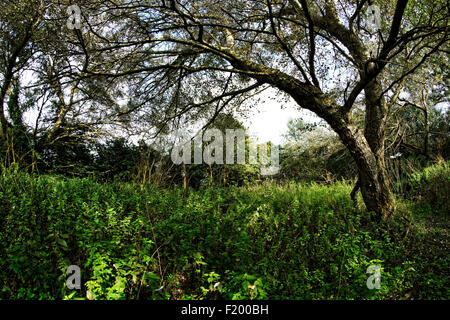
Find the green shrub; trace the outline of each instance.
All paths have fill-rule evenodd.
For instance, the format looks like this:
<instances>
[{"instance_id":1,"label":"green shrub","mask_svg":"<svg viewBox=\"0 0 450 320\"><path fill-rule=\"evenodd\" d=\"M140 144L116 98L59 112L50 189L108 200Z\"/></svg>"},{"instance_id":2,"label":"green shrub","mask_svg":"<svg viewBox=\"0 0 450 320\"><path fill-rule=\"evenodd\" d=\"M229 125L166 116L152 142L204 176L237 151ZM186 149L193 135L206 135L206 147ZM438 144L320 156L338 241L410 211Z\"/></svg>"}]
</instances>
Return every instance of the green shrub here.
<instances>
[{"instance_id":1,"label":"green shrub","mask_svg":"<svg viewBox=\"0 0 450 320\"><path fill-rule=\"evenodd\" d=\"M450 203L449 199L450 191L450 162L444 162L428 167L421 171L416 172L410 175L408 181L410 188L409 198L410 198L420 203L427 203L430 205L434 212L442 214L447 216L450 211Z\"/></svg>"},{"instance_id":2,"label":"green shrub","mask_svg":"<svg viewBox=\"0 0 450 320\"><path fill-rule=\"evenodd\" d=\"M266 184L258 186L217 188L200 190L162 189L149 186L142 189L132 184L117 183L101 184L85 179L64 179L52 176L31 176L16 170L3 170L0 176L0 299L289 299L381 299L398 297L411 288L414 279L424 275L414 273L415 258L407 256L407 247L400 244L405 240L406 226L396 220L380 225L374 221L372 214L354 205L348 196L353 186L345 183L322 186L311 184L288 183L284 185ZM81 267L83 288L79 291L68 290L65 285L67 267L73 264ZM381 290L370 290L366 287L367 267L375 264L382 268ZM446 283L441 281L438 288L442 291ZM434 280L432 272L425 277Z\"/></svg>"}]
</instances>

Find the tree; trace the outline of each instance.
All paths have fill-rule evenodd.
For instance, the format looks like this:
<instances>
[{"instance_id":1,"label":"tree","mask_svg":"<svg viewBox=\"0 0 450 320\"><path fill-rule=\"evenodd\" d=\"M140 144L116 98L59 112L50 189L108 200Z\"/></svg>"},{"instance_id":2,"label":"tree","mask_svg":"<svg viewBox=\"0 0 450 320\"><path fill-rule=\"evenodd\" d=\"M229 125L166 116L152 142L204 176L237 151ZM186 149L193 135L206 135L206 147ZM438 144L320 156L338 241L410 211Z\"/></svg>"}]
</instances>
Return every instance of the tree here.
<instances>
[{"instance_id":1,"label":"tree","mask_svg":"<svg viewBox=\"0 0 450 320\"><path fill-rule=\"evenodd\" d=\"M283 135L284 139L288 142L300 142L304 136L305 133L310 132L317 128L317 124L312 124L304 122L302 118L298 118L296 119L291 119L288 121L287 128L287 132Z\"/></svg>"},{"instance_id":2,"label":"tree","mask_svg":"<svg viewBox=\"0 0 450 320\"><path fill-rule=\"evenodd\" d=\"M118 0L105 2L98 0L76 2L81 7L81 26L66 28L68 1L9 1L2 13L0 43L4 57L1 62L0 115L3 139L7 140L10 124L4 107L13 76L22 76L27 68L35 72L35 82L25 89L45 97L38 101L42 113L53 113L50 123L37 123L33 135L38 141L33 143L49 146L77 132L91 138L116 125L134 135L168 133L172 128L203 118L212 119L232 106L240 106L261 91L271 86L297 103L299 107L313 111L335 131L354 159L359 172L358 182L367 208L386 218L393 213L395 206L385 165L386 124L391 104L400 96L404 82L435 55L448 52L448 7L446 1L409 0L385 1L347 0L340 1L322 0L311 2L304 0L221 0L217 1L157 0L144 1ZM364 113L364 122L359 124L358 113ZM374 15L380 8L380 18ZM118 103L121 98L126 104Z\"/></svg>"},{"instance_id":3,"label":"tree","mask_svg":"<svg viewBox=\"0 0 450 320\"><path fill-rule=\"evenodd\" d=\"M367 208L387 219L394 212L395 205L385 165L385 145L386 123L389 109L386 99L393 96L398 83L416 71L419 66L448 43L448 8L445 1L430 2L423 0L399 0L394 3L377 1L382 18L378 29L374 30L367 22L373 7L366 1L345 1L319 0L311 3L304 0L198 1L117 1L98 6L108 17L109 25L115 27L109 36L92 27L90 31L98 36L105 59L102 70L94 69L86 75L125 78L137 97L129 111L145 111L152 123L166 124L180 115L197 117L214 105L213 111L218 111L230 102L266 86L277 88L292 99L301 107L312 111L325 120L338 135L354 159L359 171L359 185ZM401 55L413 55L420 58L416 64L392 78L391 65ZM352 115L356 107L365 112L364 128L357 127ZM163 111L150 108L151 104L165 107Z\"/></svg>"},{"instance_id":4,"label":"tree","mask_svg":"<svg viewBox=\"0 0 450 320\"><path fill-rule=\"evenodd\" d=\"M120 111L115 99L123 93L116 88L113 80L92 78L84 79L80 76L89 64L100 63L95 54L89 54L95 46L91 38L84 36L78 29L70 30L67 26L67 10L72 1L41 0L37 1L20 0L18 1L0 1L2 9L0 14L0 141L10 153L19 154L24 150L13 150L20 146L13 141L23 140L26 135L34 151L39 151L44 156L58 154L65 147L72 149L76 140L81 144L88 140L92 140L105 132L101 126L109 125L110 132ZM33 108L37 115L33 128L22 121L25 113ZM28 98L25 103L14 102L17 96L15 89L20 89L20 96ZM13 161L19 159L14 156Z\"/></svg>"},{"instance_id":5,"label":"tree","mask_svg":"<svg viewBox=\"0 0 450 320\"><path fill-rule=\"evenodd\" d=\"M284 179L292 179L304 181L327 182L333 182L337 179L351 179L355 177L355 165L350 155L339 139L337 135L327 128L321 125L305 123L301 118L289 120L286 133L283 136L286 141L281 150L280 155L281 177Z\"/></svg>"},{"instance_id":6,"label":"tree","mask_svg":"<svg viewBox=\"0 0 450 320\"><path fill-rule=\"evenodd\" d=\"M436 108L439 104L448 105L448 72L449 62L447 57L442 55L436 57L431 61L427 61L414 74L409 77L409 81L403 85L404 97L399 97L396 102L392 107L391 118L387 121L392 123L392 136L391 143L399 148L406 149L412 153L422 155L428 159L434 159L442 156L443 148L437 145L436 142L446 138L448 131L444 128L436 129L437 123L444 122L445 115Z\"/></svg>"},{"instance_id":7,"label":"tree","mask_svg":"<svg viewBox=\"0 0 450 320\"><path fill-rule=\"evenodd\" d=\"M231 113L223 113L217 115L209 125L207 125L206 129L218 129L222 133L223 139L223 144L224 164L210 164L212 165L205 164L193 166L193 170L197 171L197 175L208 172L208 178L209 182L224 186L229 185L242 185L251 180L255 180L260 178L259 169L257 165L253 164L238 164L238 141L234 142L234 139L232 145L228 145L227 136L227 130L242 130L243 133L247 130L242 123L235 118ZM234 157L233 164L228 164L226 158L227 148L233 148L234 152ZM250 139L246 135L245 140L245 145L246 147L244 153L246 159L249 158Z\"/></svg>"},{"instance_id":8,"label":"tree","mask_svg":"<svg viewBox=\"0 0 450 320\"><path fill-rule=\"evenodd\" d=\"M43 7L35 4L24 1L9 3L1 1L2 10L0 16L0 48L1 52L0 67L0 123L1 127L0 136L1 140L6 144L8 149L11 149L11 138L10 130L14 124L9 121L6 112L5 107L8 95L10 100L9 104L12 108L12 121L17 120L22 117L19 113L18 102L13 100L18 99L17 85L18 73L27 66L34 52L34 48L30 44L33 36L39 28L39 25L42 20Z\"/></svg>"}]
</instances>

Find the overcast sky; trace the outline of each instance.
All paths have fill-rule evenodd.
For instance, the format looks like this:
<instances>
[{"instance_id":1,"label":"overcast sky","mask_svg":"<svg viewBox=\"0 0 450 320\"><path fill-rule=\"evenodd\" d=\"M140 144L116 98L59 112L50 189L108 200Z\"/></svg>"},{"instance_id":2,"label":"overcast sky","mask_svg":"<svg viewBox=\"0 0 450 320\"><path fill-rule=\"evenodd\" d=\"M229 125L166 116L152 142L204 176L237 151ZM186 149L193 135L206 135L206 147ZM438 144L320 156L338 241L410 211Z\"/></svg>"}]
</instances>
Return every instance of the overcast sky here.
<instances>
[{"instance_id":1,"label":"overcast sky","mask_svg":"<svg viewBox=\"0 0 450 320\"><path fill-rule=\"evenodd\" d=\"M282 141L282 136L287 130L287 126L289 119L303 118L306 122L319 122L321 119L308 110L300 109L294 101L286 102L280 102L275 99L270 99L277 94L275 89L269 89L264 93L265 97L264 102L256 104L250 113L248 119L243 119L243 124L247 127L250 134L256 136L260 142L265 142L270 141L276 144L280 144Z\"/></svg>"}]
</instances>

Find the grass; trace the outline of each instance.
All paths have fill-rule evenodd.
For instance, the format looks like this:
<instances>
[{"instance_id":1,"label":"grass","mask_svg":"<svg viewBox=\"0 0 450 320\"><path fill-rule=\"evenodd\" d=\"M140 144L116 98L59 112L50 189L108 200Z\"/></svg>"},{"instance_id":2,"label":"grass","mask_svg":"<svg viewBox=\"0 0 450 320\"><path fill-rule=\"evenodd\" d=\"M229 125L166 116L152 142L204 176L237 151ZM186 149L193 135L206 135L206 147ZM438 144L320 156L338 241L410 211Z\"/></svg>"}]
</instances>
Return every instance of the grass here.
<instances>
[{"instance_id":1,"label":"grass","mask_svg":"<svg viewBox=\"0 0 450 320\"><path fill-rule=\"evenodd\" d=\"M102 184L86 179L73 179L51 176L32 176L17 170L3 169L0 178L0 299L411 299L448 299L448 214L437 212L424 196L399 199L398 213L392 221L380 223L361 206L355 207L349 196L352 186L344 182L326 186L313 184L289 183L278 185L269 183L257 186L220 188L199 190L163 189L148 186L142 189L135 185L122 183ZM81 267L83 288L77 291L66 288L66 267L74 264ZM381 267L381 287L377 290L369 290L366 285L370 264ZM441 201L448 196L435 190L433 194ZM448 168L440 171L445 179L448 172Z\"/></svg>"}]
</instances>

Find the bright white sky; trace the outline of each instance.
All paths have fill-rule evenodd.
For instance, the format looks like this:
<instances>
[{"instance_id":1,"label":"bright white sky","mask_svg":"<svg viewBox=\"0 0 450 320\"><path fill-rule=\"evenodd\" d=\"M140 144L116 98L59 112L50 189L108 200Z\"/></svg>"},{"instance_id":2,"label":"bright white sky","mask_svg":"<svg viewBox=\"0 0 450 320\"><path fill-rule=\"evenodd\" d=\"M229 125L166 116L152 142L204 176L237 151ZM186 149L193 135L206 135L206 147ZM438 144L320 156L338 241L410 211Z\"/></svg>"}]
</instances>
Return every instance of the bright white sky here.
<instances>
[{"instance_id":1,"label":"bright white sky","mask_svg":"<svg viewBox=\"0 0 450 320\"><path fill-rule=\"evenodd\" d=\"M302 118L305 122L319 122L321 119L308 110L300 109L296 103L292 101L286 103L280 102L273 98L277 93L275 89L269 89L263 94L265 97L265 102L260 103L253 108L250 113L248 119L243 119L242 122L252 136L256 136L261 143L269 141L273 142L275 144L282 144L282 136L287 130L287 124L290 119Z\"/></svg>"},{"instance_id":2,"label":"bright white sky","mask_svg":"<svg viewBox=\"0 0 450 320\"><path fill-rule=\"evenodd\" d=\"M263 94L267 97L265 102L257 105L252 110L248 119L249 120L243 120L244 125L252 136L256 136L261 143L269 141L273 142L275 144L283 144L283 140L282 136L287 130L287 124L290 119L302 118L306 122L317 122L324 121L321 119L311 111L299 108L296 103L292 101L284 104L268 97L276 95L276 89L269 89ZM437 109L444 113L449 109L450 104L444 102L436 105Z\"/></svg>"}]
</instances>

